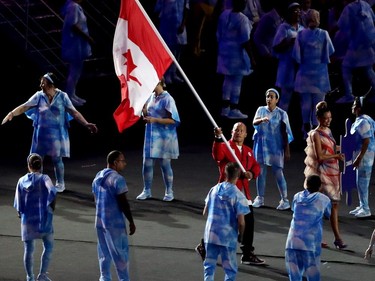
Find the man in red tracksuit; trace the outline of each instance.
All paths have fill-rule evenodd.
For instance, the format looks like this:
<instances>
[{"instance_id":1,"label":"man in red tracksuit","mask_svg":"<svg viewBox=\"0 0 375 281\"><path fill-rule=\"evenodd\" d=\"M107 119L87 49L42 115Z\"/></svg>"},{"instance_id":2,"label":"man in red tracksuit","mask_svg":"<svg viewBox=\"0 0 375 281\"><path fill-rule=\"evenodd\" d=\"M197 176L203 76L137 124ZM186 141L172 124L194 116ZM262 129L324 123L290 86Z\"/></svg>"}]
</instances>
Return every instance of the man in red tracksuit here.
<instances>
[{"instance_id":1,"label":"man in red tracksuit","mask_svg":"<svg viewBox=\"0 0 375 281\"><path fill-rule=\"evenodd\" d=\"M265 263L265 261L257 257L254 253L253 241L254 235L254 217L249 186L249 181L257 178L260 172L260 167L254 157L252 149L244 144L244 141L247 135L247 129L244 123L239 122L234 124L229 142L230 147L231 147L240 161L246 171L237 181L236 185L245 195L249 202L250 213L245 216L245 230L242 239L241 249L242 251L241 263L244 264L260 265ZM220 174L219 182L225 181L225 167L228 162L236 162L236 161L221 137L222 133L221 128L215 128L215 140L213 144L212 153L213 158L217 162Z\"/></svg>"}]
</instances>

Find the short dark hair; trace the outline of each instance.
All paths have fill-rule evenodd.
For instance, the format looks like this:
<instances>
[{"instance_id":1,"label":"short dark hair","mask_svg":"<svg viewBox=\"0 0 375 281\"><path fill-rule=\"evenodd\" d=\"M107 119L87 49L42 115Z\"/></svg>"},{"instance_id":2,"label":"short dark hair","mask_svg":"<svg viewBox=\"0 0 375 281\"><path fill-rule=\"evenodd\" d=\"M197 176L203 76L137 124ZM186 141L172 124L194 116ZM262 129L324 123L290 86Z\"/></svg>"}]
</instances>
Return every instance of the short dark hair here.
<instances>
[{"instance_id":1,"label":"short dark hair","mask_svg":"<svg viewBox=\"0 0 375 281\"><path fill-rule=\"evenodd\" d=\"M225 169L225 173L228 180L231 180L239 177L241 173L241 170L239 164L235 162L230 162L226 164Z\"/></svg>"},{"instance_id":2,"label":"short dark hair","mask_svg":"<svg viewBox=\"0 0 375 281\"><path fill-rule=\"evenodd\" d=\"M114 150L110 152L107 157L107 164L114 164L114 163L119 156L123 154L122 152L117 150Z\"/></svg>"},{"instance_id":3,"label":"short dark hair","mask_svg":"<svg viewBox=\"0 0 375 281\"><path fill-rule=\"evenodd\" d=\"M317 175L309 175L306 179L306 189L311 193L318 192L321 185L321 180L319 176Z\"/></svg>"}]
</instances>

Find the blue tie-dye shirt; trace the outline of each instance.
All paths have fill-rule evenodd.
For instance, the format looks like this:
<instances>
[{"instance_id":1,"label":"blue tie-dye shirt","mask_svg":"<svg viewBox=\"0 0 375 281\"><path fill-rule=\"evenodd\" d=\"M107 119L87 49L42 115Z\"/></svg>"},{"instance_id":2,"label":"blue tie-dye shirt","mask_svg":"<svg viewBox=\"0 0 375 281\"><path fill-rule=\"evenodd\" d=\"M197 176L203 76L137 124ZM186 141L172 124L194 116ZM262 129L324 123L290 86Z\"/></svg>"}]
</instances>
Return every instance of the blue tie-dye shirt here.
<instances>
[{"instance_id":1,"label":"blue tie-dye shirt","mask_svg":"<svg viewBox=\"0 0 375 281\"><path fill-rule=\"evenodd\" d=\"M98 172L92 184L92 191L95 197L96 209L96 220L95 222L96 228L103 228L107 229L114 228L125 228L125 222L124 215L117 201L117 196L128 191L127 185L124 177L114 170L109 168L106 168L99 172Z\"/></svg>"},{"instance_id":2,"label":"blue tie-dye shirt","mask_svg":"<svg viewBox=\"0 0 375 281\"><path fill-rule=\"evenodd\" d=\"M36 153L42 156L47 155L53 157L70 157L70 143L68 130L71 117L68 113L68 110L76 110L67 94L56 88L56 93L53 98L52 102L50 103L46 94L42 91L37 92L25 103L22 105L32 107L27 111L25 113L28 118L32 119L34 128L31 149L30 153Z\"/></svg>"},{"instance_id":3,"label":"blue tie-dye shirt","mask_svg":"<svg viewBox=\"0 0 375 281\"><path fill-rule=\"evenodd\" d=\"M312 251L319 255L321 251L321 246L323 227L323 216L330 217L331 209L331 201L327 196L319 192L309 193L307 189L294 195L292 206L293 216L290 227L286 243L286 249L290 249L308 251Z\"/></svg>"},{"instance_id":4,"label":"blue tie-dye shirt","mask_svg":"<svg viewBox=\"0 0 375 281\"><path fill-rule=\"evenodd\" d=\"M147 110L147 116L158 118L172 118L175 122L174 124L146 123L143 157L147 158L154 158L177 159L179 155L179 150L176 127L180 125L180 119L174 99L166 90L157 96L154 93L148 100L146 108Z\"/></svg>"},{"instance_id":5,"label":"blue tie-dye shirt","mask_svg":"<svg viewBox=\"0 0 375 281\"><path fill-rule=\"evenodd\" d=\"M204 236L205 243L211 243L217 245L233 248L237 248L238 226L237 215L245 215L250 213L247 199L237 187L237 186L228 182L222 182L211 188L205 200L207 208L207 219Z\"/></svg>"},{"instance_id":6,"label":"blue tie-dye shirt","mask_svg":"<svg viewBox=\"0 0 375 281\"><path fill-rule=\"evenodd\" d=\"M375 140L374 136L375 130L375 121L369 116L364 114L357 117L355 121L351 127L350 133L355 135L355 143L356 145L355 150L353 153L353 161L360 152L362 147L363 139L369 138L369 144L366 152L362 160L362 165L367 166L373 166L375 147Z\"/></svg>"},{"instance_id":7,"label":"blue tie-dye shirt","mask_svg":"<svg viewBox=\"0 0 375 281\"><path fill-rule=\"evenodd\" d=\"M269 110L267 106L262 106L257 109L254 119L268 117L269 122L264 122L254 126L255 129L253 137L254 143L254 154L258 163L282 168L284 167L284 144L283 135L281 131L283 129L287 136L289 144L293 140L293 136L290 125L288 116L286 112L278 107L277 107L272 111Z\"/></svg>"},{"instance_id":8,"label":"blue tie-dye shirt","mask_svg":"<svg viewBox=\"0 0 375 281\"><path fill-rule=\"evenodd\" d=\"M49 176L41 173L28 173L20 178L17 184L14 202L14 206L21 216L21 235L22 241L32 240L43 237L42 235L53 233L53 227L52 223L53 217L53 211L50 205L55 199L57 192Z\"/></svg>"}]
</instances>

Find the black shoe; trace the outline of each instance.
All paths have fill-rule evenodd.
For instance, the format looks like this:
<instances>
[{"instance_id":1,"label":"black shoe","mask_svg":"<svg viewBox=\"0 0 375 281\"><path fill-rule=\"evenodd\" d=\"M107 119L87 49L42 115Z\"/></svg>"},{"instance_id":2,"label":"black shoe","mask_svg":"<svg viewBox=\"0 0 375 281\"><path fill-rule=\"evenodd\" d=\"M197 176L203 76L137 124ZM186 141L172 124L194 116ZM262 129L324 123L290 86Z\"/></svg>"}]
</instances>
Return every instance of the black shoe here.
<instances>
[{"instance_id":1,"label":"black shoe","mask_svg":"<svg viewBox=\"0 0 375 281\"><path fill-rule=\"evenodd\" d=\"M261 265L265 264L265 260L259 259L255 254L251 253L250 255L242 255L241 259L241 263L243 264L250 265Z\"/></svg>"},{"instance_id":2,"label":"black shoe","mask_svg":"<svg viewBox=\"0 0 375 281\"><path fill-rule=\"evenodd\" d=\"M201 241L195 248L195 251L199 254L203 261L204 261L206 256L206 252L204 244L204 240L202 238Z\"/></svg>"}]
</instances>

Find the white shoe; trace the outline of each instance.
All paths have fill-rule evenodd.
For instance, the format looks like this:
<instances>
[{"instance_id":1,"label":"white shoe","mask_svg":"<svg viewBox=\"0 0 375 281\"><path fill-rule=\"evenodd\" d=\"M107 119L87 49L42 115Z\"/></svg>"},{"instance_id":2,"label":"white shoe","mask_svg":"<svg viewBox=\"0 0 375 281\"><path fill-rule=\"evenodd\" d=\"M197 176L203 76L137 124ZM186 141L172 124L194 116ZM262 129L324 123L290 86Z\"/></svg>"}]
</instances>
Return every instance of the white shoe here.
<instances>
[{"instance_id":1,"label":"white shoe","mask_svg":"<svg viewBox=\"0 0 375 281\"><path fill-rule=\"evenodd\" d=\"M278 210L285 210L290 209L290 204L288 199L282 199L281 201L280 199L279 205L275 208Z\"/></svg>"},{"instance_id":2,"label":"white shoe","mask_svg":"<svg viewBox=\"0 0 375 281\"><path fill-rule=\"evenodd\" d=\"M258 208L262 206L264 206L264 197L258 196L257 196L254 201L252 205L254 208Z\"/></svg>"},{"instance_id":3,"label":"white shoe","mask_svg":"<svg viewBox=\"0 0 375 281\"><path fill-rule=\"evenodd\" d=\"M349 214L354 215L356 215L362 208L359 206L357 206L357 207L349 212Z\"/></svg>"},{"instance_id":4,"label":"white shoe","mask_svg":"<svg viewBox=\"0 0 375 281\"><path fill-rule=\"evenodd\" d=\"M44 274L39 274L37 278L37 281L53 281L49 278L48 278L47 274L43 273Z\"/></svg>"},{"instance_id":5,"label":"white shoe","mask_svg":"<svg viewBox=\"0 0 375 281\"><path fill-rule=\"evenodd\" d=\"M149 198L151 198L151 192L149 191L142 190L144 191L135 198L138 200L145 200Z\"/></svg>"},{"instance_id":6,"label":"white shoe","mask_svg":"<svg viewBox=\"0 0 375 281\"><path fill-rule=\"evenodd\" d=\"M163 201L169 202L174 200L173 192L169 192L171 193L166 193L163 199Z\"/></svg>"},{"instance_id":7,"label":"white shoe","mask_svg":"<svg viewBox=\"0 0 375 281\"><path fill-rule=\"evenodd\" d=\"M362 209L355 214L355 217L358 218L370 217L371 216L371 212L369 211L367 211L362 208Z\"/></svg>"},{"instance_id":8,"label":"white shoe","mask_svg":"<svg viewBox=\"0 0 375 281\"><path fill-rule=\"evenodd\" d=\"M248 115L242 113L240 110L236 109L233 109L228 113L227 118L232 119L247 119L248 117Z\"/></svg>"},{"instance_id":9,"label":"white shoe","mask_svg":"<svg viewBox=\"0 0 375 281\"><path fill-rule=\"evenodd\" d=\"M65 189L65 184L58 183L57 182L55 187L57 192L63 192Z\"/></svg>"},{"instance_id":10,"label":"white shoe","mask_svg":"<svg viewBox=\"0 0 375 281\"><path fill-rule=\"evenodd\" d=\"M230 111L230 107L229 106L227 107L223 107L221 111L221 116L226 117L228 117L228 115Z\"/></svg>"}]
</instances>

